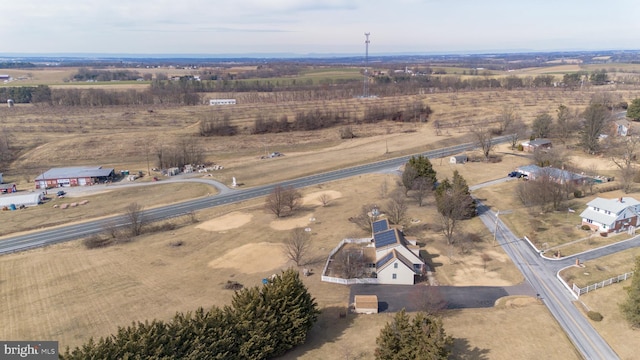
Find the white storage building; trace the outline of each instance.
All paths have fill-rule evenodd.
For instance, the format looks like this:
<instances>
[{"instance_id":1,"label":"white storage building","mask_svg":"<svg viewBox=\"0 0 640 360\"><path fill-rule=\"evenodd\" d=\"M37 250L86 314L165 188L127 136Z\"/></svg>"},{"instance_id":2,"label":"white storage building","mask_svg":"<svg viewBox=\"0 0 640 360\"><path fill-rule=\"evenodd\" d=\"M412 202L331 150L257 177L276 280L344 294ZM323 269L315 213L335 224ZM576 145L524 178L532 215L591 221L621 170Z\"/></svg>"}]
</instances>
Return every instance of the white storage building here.
<instances>
[{"instance_id":1,"label":"white storage building","mask_svg":"<svg viewBox=\"0 0 640 360\"><path fill-rule=\"evenodd\" d=\"M21 206L36 206L43 202L44 198L44 192L37 192L19 193L4 195L0 195L0 209L6 208L10 208L12 205L17 208Z\"/></svg>"}]
</instances>

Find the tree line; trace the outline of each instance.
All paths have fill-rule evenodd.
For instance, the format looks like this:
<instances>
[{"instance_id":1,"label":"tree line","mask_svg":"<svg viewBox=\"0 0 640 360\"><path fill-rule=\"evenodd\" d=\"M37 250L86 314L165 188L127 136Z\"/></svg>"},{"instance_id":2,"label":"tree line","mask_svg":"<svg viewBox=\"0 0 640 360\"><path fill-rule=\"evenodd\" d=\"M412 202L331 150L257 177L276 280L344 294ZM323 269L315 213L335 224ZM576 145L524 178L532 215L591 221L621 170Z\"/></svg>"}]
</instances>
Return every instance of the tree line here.
<instances>
[{"instance_id":1,"label":"tree line","mask_svg":"<svg viewBox=\"0 0 640 360\"><path fill-rule=\"evenodd\" d=\"M96 340L92 338L82 346L66 350L59 358L64 359L202 359L267 359L279 356L296 346L305 342L308 332L316 321L319 313L315 299L310 296L297 271L289 269L267 281L263 286L243 289L234 294L231 305L220 308L215 306L209 310L200 308L193 312L178 313L168 322L158 320L138 322L126 327L120 327L115 334Z\"/></svg>"}]
</instances>

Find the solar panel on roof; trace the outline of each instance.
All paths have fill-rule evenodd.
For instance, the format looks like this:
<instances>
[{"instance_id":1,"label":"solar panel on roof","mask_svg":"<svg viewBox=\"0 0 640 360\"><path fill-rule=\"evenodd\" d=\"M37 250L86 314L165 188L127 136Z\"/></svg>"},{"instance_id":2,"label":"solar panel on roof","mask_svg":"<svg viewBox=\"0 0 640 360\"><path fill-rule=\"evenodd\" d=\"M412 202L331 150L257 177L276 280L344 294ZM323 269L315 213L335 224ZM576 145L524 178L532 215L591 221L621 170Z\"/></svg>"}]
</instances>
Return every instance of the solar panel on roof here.
<instances>
[{"instance_id":1,"label":"solar panel on roof","mask_svg":"<svg viewBox=\"0 0 640 360\"><path fill-rule=\"evenodd\" d=\"M383 231L388 230L388 223L386 219L382 219L384 220L380 220L373 222L372 226L374 234Z\"/></svg>"},{"instance_id":2,"label":"solar panel on roof","mask_svg":"<svg viewBox=\"0 0 640 360\"><path fill-rule=\"evenodd\" d=\"M382 266L395 256L393 251L391 251L376 263L376 267L378 268Z\"/></svg>"},{"instance_id":3,"label":"solar panel on roof","mask_svg":"<svg viewBox=\"0 0 640 360\"><path fill-rule=\"evenodd\" d=\"M385 231L376 233L374 235L375 244L376 248L381 247L382 247L393 244L397 242L395 231L392 229L390 229Z\"/></svg>"}]
</instances>

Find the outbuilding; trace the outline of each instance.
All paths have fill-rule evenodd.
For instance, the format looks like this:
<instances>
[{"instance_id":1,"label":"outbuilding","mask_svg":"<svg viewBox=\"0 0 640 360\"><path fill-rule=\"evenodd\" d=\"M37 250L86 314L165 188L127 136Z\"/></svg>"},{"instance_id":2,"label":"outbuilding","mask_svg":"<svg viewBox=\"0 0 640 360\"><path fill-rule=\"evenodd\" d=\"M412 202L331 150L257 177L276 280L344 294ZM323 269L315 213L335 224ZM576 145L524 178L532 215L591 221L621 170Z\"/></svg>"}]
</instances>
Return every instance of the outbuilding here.
<instances>
[{"instance_id":1,"label":"outbuilding","mask_svg":"<svg viewBox=\"0 0 640 360\"><path fill-rule=\"evenodd\" d=\"M378 313L378 299L376 295L355 295L354 300L354 312L362 314L373 314Z\"/></svg>"},{"instance_id":2,"label":"outbuilding","mask_svg":"<svg viewBox=\"0 0 640 360\"><path fill-rule=\"evenodd\" d=\"M91 185L108 181L112 181L115 177L115 173L113 168L103 168L100 166L95 167L75 167L53 168L40 175L35 178L35 188L38 189Z\"/></svg>"},{"instance_id":3,"label":"outbuilding","mask_svg":"<svg viewBox=\"0 0 640 360\"><path fill-rule=\"evenodd\" d=\"M45 196L43 192L37 192L20 193L5 195L0 196L0 209L9 208L9 209L14 208L12 209L18 208L22 206L36 206L43 202Z\"/></svg>"},{"instance_id":4,"label":"outbuilding","mask_svg":"<svg viewBox=\"0 0 640 360\"><path fill-rule=\"evenodd\" d=\"M468 160L468 159L467 155L459 155L455 156L451 156L450 159L450 163L453 164L463 164L467 162Z\"/></svg>"}]
</instances>

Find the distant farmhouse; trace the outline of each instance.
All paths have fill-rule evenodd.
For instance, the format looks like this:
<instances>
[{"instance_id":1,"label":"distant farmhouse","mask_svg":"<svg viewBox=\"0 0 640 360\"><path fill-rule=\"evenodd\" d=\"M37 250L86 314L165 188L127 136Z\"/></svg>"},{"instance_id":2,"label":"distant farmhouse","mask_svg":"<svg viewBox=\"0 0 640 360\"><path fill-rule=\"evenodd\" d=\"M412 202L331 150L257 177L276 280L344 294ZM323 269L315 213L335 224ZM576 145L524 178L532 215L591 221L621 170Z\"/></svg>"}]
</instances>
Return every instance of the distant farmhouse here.
<instances>
[{"instance_id":1,"label":"distant farmhouse","mask_svg":"<svg viewBox=\"0 0 640 360\"><path fill-rule=\"evenodd\" d=\"M527 165L516 168L518 169L516 170L525 175L530 180L535 180L540 177L547 176L559 184L571 183L579 185L587 183L594 180L593 178L561 169L550 167L540 167L536 165Z\"/></svg>"},{"instance_id":2,"label":"distant farmhouse","mask_svg":"<svg viewBox=\"0 0 640 360\"><path fill-rule=\"evenodd\" d=\"M640 202L634 198L628 197L622 197L614 199L596 198L588 203L586 208L580 215L582 219L582 224L589 226L593 231L608 232L617 232L626 231L635 232L635 228L640 224Z\"/></svg>"},{"instance_id":3,"label":"distant farmhouse","mask_svg":"<svg viewBox=\"0 0 640 360\"><path fill-rule=\"evenodd\" d=\"M525 151L529 152L533 152L537 150L548 149L552 148L552 144L551 140L547 139L536 139L534 140L526 141L522 143L523 149Z\"/></svg>"},{"instance_id":4,"label":"distant farmhouse","mask_svg":"<svg viewBox=\"0 0 640 360\"><path fill-rule=\"evenodd\" d=\"M236 99L210 99L209 104L209 105L213 106L228 105L235 105L236 103Z\"/></svg>"},{"instance_id":5,"label":"distant farmhouse","mask_svg":"<svg viewBox=\"0 0 640 360\"><path fill-rule=\"evenodd\" d=\"M40 175L35 178L35 185L36 189L40 189L77 186L91 185L113 180L115 177L115 173L113 168L103 168L99 166L97 167L75 167L53 168Z\"/></svg>"}]
</instances>

